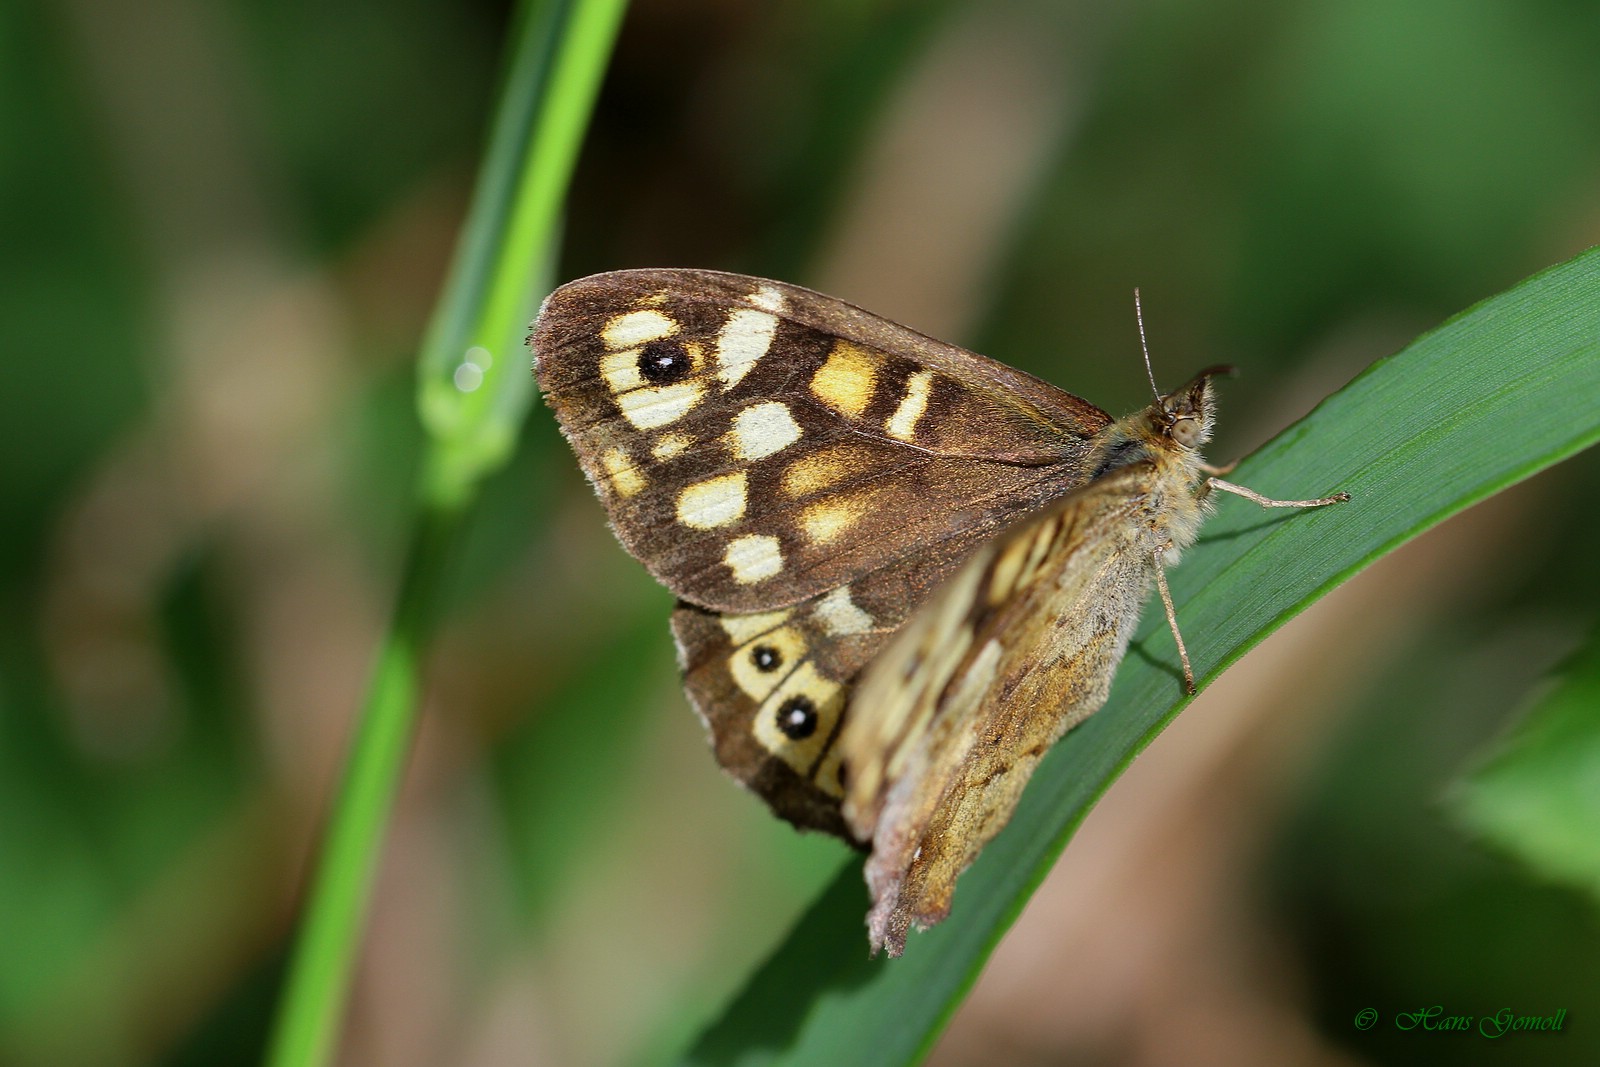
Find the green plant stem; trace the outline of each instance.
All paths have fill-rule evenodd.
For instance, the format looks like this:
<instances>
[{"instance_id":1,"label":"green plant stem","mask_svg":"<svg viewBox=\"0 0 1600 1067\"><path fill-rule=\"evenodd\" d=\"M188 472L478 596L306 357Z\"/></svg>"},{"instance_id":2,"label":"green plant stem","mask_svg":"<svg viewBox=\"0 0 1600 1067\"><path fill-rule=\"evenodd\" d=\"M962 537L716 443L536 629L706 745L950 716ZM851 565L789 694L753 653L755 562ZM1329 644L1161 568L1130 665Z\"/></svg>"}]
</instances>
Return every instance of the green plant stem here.
<instances>
[{"instance_id":1,"label":"green plant stem","mask_svg":"<svg viewBox=\"0 0 1600 1067\"><path fill-rule=\"evenodd\" d=\"M543 288L542 279L552 255L560 210L626 0L567 0L527 5L516 17L515 43L484 166L457 254L419 355L418 412L427 435L413 532L393 619L380 649L298 932L266 1063L271 1067L318 1067L329 1062L337 1041L385 830L415 729L423 658L453 537L483 478L507 458L533 391L525 359L514 358ZM479 372L462 380L456 372L469 361Z\"/></svg>"},{"instance_id":2,"label":"green plant stem","mask_svg":"<svg viewBox=\"0 0 1600 1067\"><path fill-rule=\"evenodd\" d=\"M432 509L420 517L409 551L393 625L381 647L323 847L323 852L291 959L290 979L268 1062L276 1067L327 1062L341 1018L387 819L403 773L418 709L419 662L452 533L459 513Z\"/></svg>"}]
</instances>

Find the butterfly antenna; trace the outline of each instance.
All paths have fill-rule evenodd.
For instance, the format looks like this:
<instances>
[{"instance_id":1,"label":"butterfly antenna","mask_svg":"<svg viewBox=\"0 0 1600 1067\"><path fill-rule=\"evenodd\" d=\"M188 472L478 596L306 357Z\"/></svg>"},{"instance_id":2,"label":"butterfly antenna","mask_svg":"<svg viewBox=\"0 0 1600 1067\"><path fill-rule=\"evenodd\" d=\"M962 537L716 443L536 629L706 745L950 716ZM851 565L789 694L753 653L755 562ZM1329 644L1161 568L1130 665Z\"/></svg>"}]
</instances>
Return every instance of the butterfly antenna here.
<instances>
[{"instance_id":1,"label":"butterfly antenna","mask_svg":"<svg viewBox=\"0 0 1600 1067\"><path fill-rule=\"evenodd\" d=\"M1157 403L1161 402L1162 396L1154 378L1150 355L1146 338L1145 326L1143 321L1140 291L1136 286L1134 293L1136 316L1143 355L1148 377Z\"/></svg>"}]
</instances>

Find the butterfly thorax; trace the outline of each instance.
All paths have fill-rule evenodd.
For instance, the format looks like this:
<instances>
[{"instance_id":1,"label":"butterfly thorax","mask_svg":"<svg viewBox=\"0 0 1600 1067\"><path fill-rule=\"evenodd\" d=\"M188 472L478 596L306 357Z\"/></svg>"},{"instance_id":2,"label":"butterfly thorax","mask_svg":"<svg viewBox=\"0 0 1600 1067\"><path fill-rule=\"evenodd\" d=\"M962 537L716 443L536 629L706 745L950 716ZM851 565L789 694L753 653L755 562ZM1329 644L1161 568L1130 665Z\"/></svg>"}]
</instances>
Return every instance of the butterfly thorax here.
<instances>
[{"instance_id":1,"label":"butterfly thorax","mask_svg":"<svg viewBox=\"0 0 1600 1067\"><path fill-rule=\"evenodd\" d=\"M1215 416L1215 402L1211 382L1212 371L1206 371L1180 389L1161 398L1157 403L1112 423L1094 437L1091 462L1094 481L1136 464L1146 464L1153 472L1142 504L1146 519L1139 538L1151 554L1161 550L1168 565L1176 562L1178 552L1192 544L1208 509L1203 458L1199 449L1209 440Z\"/></svg>"}]
</instances>

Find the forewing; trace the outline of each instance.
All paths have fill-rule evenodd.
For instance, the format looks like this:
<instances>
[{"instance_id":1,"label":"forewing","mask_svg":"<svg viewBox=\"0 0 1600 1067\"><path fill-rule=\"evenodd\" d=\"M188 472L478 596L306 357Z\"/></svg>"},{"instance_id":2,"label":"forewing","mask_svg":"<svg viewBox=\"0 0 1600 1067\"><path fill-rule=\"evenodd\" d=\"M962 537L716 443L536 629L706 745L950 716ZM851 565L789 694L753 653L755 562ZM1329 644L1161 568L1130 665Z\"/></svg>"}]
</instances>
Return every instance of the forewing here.
<instances>
[{"instance_id":1,"label":"forewing","mask_svg":"<svg viewBox=\"0 0 1600 1067\"><path fill-rule=\"evenodd\" d=\"M854 835L872 842L866 877L875 902L868 919L872 944L899 956L910 926L927 927L947 916L956 877L1005 824L1037 762L1059 736L1102 704L1149 585L1153 564L1139 536L1155 483L1154 467L1144 461L1102 478L983 546L905 625L864 672L849 702L838 748L848 788L842 809Z\"/></svg>"},{"instance_id":2,"label":"forewing","mask_svg":"<svg viewBox=\"0 0 1600 1067\"><path fill-rule=\"evenodd\" d=\"M716 613L749 614L797 605L879 569L928 558L947 572L982 539L1081 481L1088 438L1111 421L1100 409L1028 375L799 287L735 275L689 270L637 270L599 275L563 285L544 303L532 339L540 384L626 547L679 598Z\"/></svg>"}]
</instances>

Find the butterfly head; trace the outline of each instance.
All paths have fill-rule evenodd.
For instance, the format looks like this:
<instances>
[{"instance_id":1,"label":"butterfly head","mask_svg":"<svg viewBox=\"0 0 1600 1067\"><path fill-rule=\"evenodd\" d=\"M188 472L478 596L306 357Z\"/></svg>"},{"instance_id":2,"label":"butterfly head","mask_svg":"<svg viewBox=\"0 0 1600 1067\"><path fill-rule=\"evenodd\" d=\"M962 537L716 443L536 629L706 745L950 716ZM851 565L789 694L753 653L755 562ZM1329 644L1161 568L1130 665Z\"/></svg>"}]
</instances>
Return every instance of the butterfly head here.
<instances>
[{"instance_id":1,"label":"butterfly head","mask_svg":"<svg viewBox=\"0 0 1600 1067\"><path fill-rule=\"evenodd\" d=\"M1156 438L1148 443L1158 451L1166 451L1173 442L1187 450L1197 450L1210 439L1215 407L1211 378L1220 375L1233 375L1235 368L1225 365L1216 365L1202 371L1183 388L1163 396L1156 384L1143 322L1140 294L1137 287L1134 292L1136 318L1145 365L1157 401L1146 413L1146 436Z\"/></svg>"},{"instance_id":2,"label":"butterfly head","mask_svg":"<svg viewBox=\"0 0 1600 1067\"><path fill-rule=\"evenodd\" d=\"M1215 413L1215 399L1212 377L1233 373L1234 369L1228 366L1213 366L1201 372L1185 386L1161 397L1149 410L1151 429L1166 439L1190 450L1197 450L1210 439Z\"/></svg>"}]
</instances>

